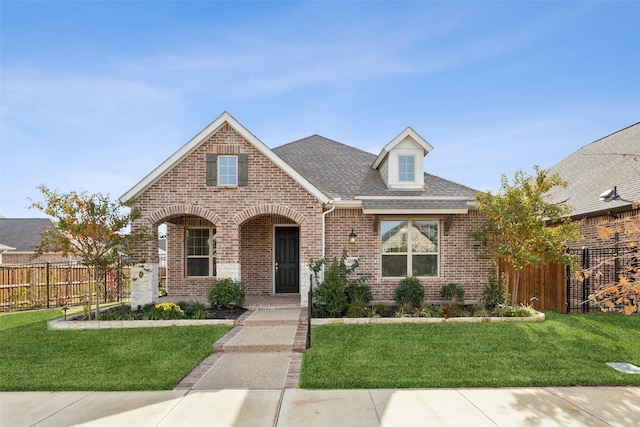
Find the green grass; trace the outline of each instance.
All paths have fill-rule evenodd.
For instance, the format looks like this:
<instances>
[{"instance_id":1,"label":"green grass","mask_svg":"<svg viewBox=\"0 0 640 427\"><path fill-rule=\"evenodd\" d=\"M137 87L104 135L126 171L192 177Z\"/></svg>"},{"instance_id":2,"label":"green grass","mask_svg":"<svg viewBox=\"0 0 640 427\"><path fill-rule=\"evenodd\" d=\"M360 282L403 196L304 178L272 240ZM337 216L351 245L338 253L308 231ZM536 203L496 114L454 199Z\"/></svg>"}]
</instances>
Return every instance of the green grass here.
<instances>
[{"instance_id":1,"label":"green grass","mask_svg":"<svg viewBox=\"0 0 640 427\"><path fill-rule=\"evenodd\" d=\"M547 313L547 320L540 323L462 323L322 326L313 329L312 348L305 353L300 380L301 387L312 389L469 387L552 386L593 385L640 385L640 375L622 374L607 366L605 362L628 362L640 366L640 315L626 316L612 314L566 315Z\"/></svg>"},{"instance_id":2,"label":"green grass","mask_svg":"<svg viewBox=\"0 0 640 427\"><path fill-rule=\"evenodd\" d=\"M0 391L53 390L153 390L172 389L184 375L188 373L211 353L211 345L229 330L229 326L196 326L130 329L80 330L49 330L46 325L48 320L60 317L60 310L45 310L41 311L0 315Z\"/></svg>"}]
</instances>

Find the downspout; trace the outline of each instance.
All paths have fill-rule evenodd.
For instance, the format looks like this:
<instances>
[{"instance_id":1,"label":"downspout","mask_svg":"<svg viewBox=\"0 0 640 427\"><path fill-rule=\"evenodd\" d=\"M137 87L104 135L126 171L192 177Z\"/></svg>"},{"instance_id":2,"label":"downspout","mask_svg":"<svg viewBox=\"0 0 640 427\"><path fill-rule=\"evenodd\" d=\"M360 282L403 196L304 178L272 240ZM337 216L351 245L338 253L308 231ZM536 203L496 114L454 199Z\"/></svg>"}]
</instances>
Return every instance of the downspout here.
<instances>
[{"instance_id":1,"label":"downspout","mask_svg":"<svg viewBox=\"0 0 640 427\"><path fill-rule=\"evenodd\" d=\"M322 217L322 258L320 259L324 259L325 255L325 241L326 219L326 215L332 212L336 208L334 200L333 199L328 202L332 205L331 209L327 210L328 211L323 212Z\"/></svg>"}]
</instances>

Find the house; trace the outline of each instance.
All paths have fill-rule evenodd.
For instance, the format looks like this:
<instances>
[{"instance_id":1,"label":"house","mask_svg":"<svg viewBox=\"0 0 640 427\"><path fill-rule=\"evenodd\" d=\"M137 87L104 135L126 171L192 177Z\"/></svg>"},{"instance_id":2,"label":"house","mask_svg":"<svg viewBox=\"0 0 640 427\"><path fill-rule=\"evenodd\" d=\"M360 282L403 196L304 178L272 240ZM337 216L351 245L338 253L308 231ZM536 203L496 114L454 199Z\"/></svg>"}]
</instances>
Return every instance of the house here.
<instances>
[{"instance_id":1,"label":"house","mask_svg":"<svg viewBox=\"0 0 640 427\"><path fill-rule=\"evenodd\" d=\"M565 188L555 187L548 194L551 203L564 202L570 206L572 219L583 221L580 230L584 239L572 243L571 248L612 248L616 243L623 244L626 237L622 232L617 235L603 236L598 231L598 225L635 217L640 214L638 210L633 208L634 202L640 202L640 122L630 126L584 146L549 168L548 173L558 173L567 184Z\"/></svg>"},{"instance_id":2,"label":"house","mask_svg":"<svg viewBox=\"0 0 640 427\"><path fill-rule=\"evenodd\" d=\"M36 248L40 243L42 238L41 236L44 231L49 229L53 229L54 225L50 219L44 218L8 218L0 217L0 264L24 264L50 262L64 262L70 260L58 254L52 253L48 254L36 255Z\"/></svg>"},{"instance_id":3,"label":"house","mask_svg":"<svg viewBox=\"0 0 640 427\"><path fill-rule=\"evenodd\" d=\"M313 280L308 261L341 256L343 251L360 262L357 274L370 275L369 284L376 300L392 300L399 281L408 275L419 277L428 299L439 300L440 287L452 281L466 290L466 300L479 299L487 280L490 262L478 259L481 248L467 240L468 232L478 227L482 220L474 205L476 190L424 172L429 166L427 155L434 148L411 128L407 128L390 141L377 156L318 135L314 135L273 149L268 147L230 115L226 111L123 195L120 201L132 201L142 214L132 227L158 227L165 223L167 238L167 289L169 296L188 298L205 296L215 278L229 277L244 281L248 295L300 294L301 305L307 305L307 293ZM133 277L142 276L133 283L132 306L155 301L157 296L158 252L153 241L136 249L135 257L146 262Z\"/></svg>"}]
</instances>

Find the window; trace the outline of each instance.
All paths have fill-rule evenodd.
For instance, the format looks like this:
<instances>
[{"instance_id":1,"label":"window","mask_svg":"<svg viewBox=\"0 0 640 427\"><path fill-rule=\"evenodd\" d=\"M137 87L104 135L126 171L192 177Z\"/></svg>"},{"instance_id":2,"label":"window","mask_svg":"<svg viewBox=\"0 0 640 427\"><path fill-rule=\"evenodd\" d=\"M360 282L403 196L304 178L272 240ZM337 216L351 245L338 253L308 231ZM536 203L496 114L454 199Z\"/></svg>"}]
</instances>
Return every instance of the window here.
<instances>
[{"instance_id":1,"label":"window","mask_svg":"<svg viewBox=\"0 0 640 427\"><path fill-rule=\"evenodd\" d=\"M383 277L403 277L408 276L435 277L438 273L438 220L394 220L392 221L381 221L382 254L381 259Z\"/></svg>"},{"instance_id":2,"label":"window","mask_svg":"<svg viewBox=\"0 0 640 427\"><path fill-rule=\"evenodd\" d=\"M186 230L186 276L216 276L215 264L216 256L216 231L212 228L190 228Z\"/></svg>"},{"instance_id":3,"label":"window","mask_svg":"<svg viewBox=\"0 0 640 427\"><path fill-rule=\"evenodd\" d=\"M218 184L221 186L234 186L238 185L238 167L237 156L218 156Z\"/></svg>"},{"instance_id":4,"label":"window","mask_svg":"<svg viewBox=\"0 0 640 427\"><path fill-rule=\"evenodd\" d=\"M399 182L411 182L415 181L415 158L416 157L412 156L398 155L399 163Z\"/></svg>"}]
</instances>

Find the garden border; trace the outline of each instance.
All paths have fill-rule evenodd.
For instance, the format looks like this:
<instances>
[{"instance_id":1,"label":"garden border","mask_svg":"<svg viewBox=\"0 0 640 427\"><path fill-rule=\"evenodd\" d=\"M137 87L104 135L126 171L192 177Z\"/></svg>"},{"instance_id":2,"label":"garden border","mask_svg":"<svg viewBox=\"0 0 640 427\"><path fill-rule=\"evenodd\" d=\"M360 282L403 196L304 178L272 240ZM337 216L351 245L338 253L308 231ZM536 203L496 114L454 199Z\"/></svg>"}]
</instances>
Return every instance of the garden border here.
<instances>
[{"instance_id":1,"label":"garden border","mask_svg":"<svg viewBox=\"0 0 640 427\"><path fill-rule=\"evenodd\" d=\"M105 321L99 320L97 321L93 320L89 321L83 320L66 320L63 318L49 321L48 325L50 329L67 330L96 329L110 329L131 328L154 327L189 326L222 325L234 326L234 319L185 319L163 320L115 320Z\"/></svg>"},{"instance_id":2,"label":"garden border","mask_svg":"<svg viewBox=\"0 0 640 427\"><path fill-rule=\"evenodd\" d=\"M336 325L356 325L379 324L401 324L406 323L411 324L434 323L497 323L520 322L543 322L546 317L544 313L536 311L536 315L527 317L451 317L447 318L435 317L422 317L376 318L314 318L310 321L312 326Z\"/></svg>"}]
</instances>

